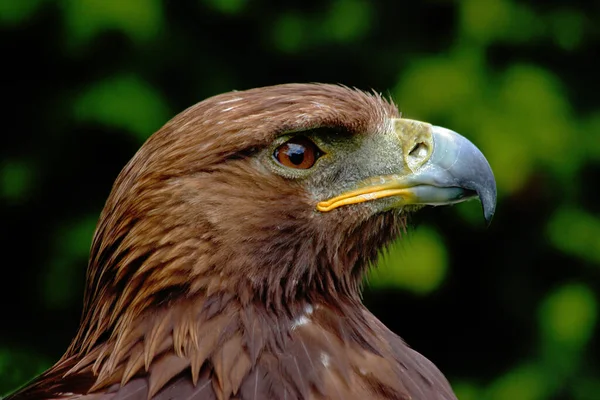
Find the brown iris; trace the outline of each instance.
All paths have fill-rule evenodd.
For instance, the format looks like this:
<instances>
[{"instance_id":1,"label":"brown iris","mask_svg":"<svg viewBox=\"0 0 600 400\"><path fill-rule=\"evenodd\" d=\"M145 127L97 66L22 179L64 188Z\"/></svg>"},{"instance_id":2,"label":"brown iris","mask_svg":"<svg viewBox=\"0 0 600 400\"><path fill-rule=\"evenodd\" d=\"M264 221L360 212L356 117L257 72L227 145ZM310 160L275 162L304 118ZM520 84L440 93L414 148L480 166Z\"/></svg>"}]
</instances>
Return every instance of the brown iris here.
<instances>
[{"instance_id":1,"label":"brown iris","mask_svg":"<svg viewBox=\"0 0 600 400\"><path fill-rule=\"evenodd\" d=\"M273 154L274 158L281 164L286 167L298 169L307 169L311 168L322 154L320 150L312 141L305 137L299 136L289 140L276 149Z\"/></svg>"}]
</instances>

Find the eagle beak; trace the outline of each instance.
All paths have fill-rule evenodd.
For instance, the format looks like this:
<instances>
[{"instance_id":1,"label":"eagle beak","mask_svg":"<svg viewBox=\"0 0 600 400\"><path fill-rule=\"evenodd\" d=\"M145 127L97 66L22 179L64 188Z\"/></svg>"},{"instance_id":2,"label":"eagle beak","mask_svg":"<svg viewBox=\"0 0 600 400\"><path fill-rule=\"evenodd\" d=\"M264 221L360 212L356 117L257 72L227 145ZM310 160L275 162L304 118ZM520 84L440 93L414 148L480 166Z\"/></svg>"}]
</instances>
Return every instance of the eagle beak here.
<instances>
[{"instance_id":1,"label":"eagle beak","mask_svg":"<svg viewBox=\"0 0 600 400\"><path fill-rule=\"evenodd\" d=\"M404 143L412 143L403 134L418 138L421 148L415 147L407 154L403 151L404 166L408 166L410 173L378 176L362 183L358 189L349 191L330 199L317 203L317 211L326 212L344 205L360 203L387 197L395 197L394 207L409 205L443 205L457 203L478 197L482 204L484 217L489 225L494 214L496 205L496 185L493 173L489 164L479 149L465 137L448 129L420 122L401 119L396 121L396 133Z\"/></svg>"}]
</instances>

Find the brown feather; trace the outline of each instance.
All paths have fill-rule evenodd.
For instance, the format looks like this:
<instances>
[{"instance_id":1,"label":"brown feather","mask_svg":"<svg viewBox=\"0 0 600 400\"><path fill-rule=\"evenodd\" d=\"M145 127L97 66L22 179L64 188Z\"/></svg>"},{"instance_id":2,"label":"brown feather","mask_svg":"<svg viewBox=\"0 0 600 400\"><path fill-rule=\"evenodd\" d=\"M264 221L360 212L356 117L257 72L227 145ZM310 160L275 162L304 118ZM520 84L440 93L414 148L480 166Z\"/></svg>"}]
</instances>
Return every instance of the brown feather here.
<instances>
[{"instance_id":1,"label":"brown feather","mask_svg":"<svg viewBox=\"0 0 600 400\"><path fill-rule=\"evenodd\" d=\"M166 383L177 376L190 365L189 359L172 354L164 354L161 358L152 363L149 373L149 388L148 397L151 398L160 390L164 387Z\"/></svg>"},{"instance_id":2,"label":"brown feather","mask_svg":"<svg viewBox=\"0 0 600 400\"><path fill-rule=\"evenodd\" d=\"M132 350L127 362L120 384L123 386L132 379L135 374L144 366L143 347L142 343L138 342Z\"/></svg>"},{"instance_id":3,"label":"brown feather","mask_svg":"<svg viewBox=\"0 0 600 400\"><path fill-rule=\"evenodd\" d=\"M148 334L144 338L144 366L146 371L150 370L150 365L153 359L158 353L159 348L164 341L166 336L169 334L169 330L172 329L171 313L165 312L163 318L157 318L158 320L152 326Z\"/></svg>"}]
</instances>

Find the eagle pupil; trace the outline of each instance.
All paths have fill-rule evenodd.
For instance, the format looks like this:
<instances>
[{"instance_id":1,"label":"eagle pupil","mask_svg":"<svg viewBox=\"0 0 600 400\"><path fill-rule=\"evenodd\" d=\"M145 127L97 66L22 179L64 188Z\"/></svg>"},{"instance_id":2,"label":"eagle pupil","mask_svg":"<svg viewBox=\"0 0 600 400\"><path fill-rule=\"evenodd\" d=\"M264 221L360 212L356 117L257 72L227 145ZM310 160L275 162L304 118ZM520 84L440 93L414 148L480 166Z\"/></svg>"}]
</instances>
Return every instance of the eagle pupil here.
<instances>
[{"instance_id":1,"label":"eagle pupil","mask_svg":"<svg viewBox=\"0 0 600 400\"><path fill-rule=\"evenodd\" d=\"M280 164L286 167L297 169L308 169L312 167L317 159L321 156L321 153L316 145L310 140L304 137L294 137L281 145L274 151L273 156Z\"/></svg>"},{"instance_id":2,"label":"eagle pupil","mask_svg":"<svg viewBox=\"0 0 600 400\"><path fill-rule=\"evenodd\" d=\"M288 143L288 149L287 154L289 158L290 161L295 165L301 165L304 160L305 148L303 145L292 143Z\"/></svg>"}]
</instances>

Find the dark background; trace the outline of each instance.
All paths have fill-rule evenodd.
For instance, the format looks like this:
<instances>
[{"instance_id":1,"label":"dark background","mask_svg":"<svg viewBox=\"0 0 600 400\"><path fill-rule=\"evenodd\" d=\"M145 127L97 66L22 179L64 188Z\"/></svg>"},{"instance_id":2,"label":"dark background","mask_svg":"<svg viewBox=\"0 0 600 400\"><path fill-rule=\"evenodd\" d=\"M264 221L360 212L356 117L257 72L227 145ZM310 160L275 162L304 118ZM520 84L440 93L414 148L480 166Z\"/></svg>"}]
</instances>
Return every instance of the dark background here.
<instances>
[{"instance_id":1,"label":"dark background","mask_svg":"<svg viewBox=\"0 0 600 400\"><path fill-rule=\"evenodd\" d=\"M372 311L411 345L436 363L448 376L461 400L600 399L600 345L597 322L600 275L600 114L599 83L600 1L437 0L408 2L352 0L291 1L241 0L166 1L154 0L3 0L0 4L0 51L2 111L0 158L0 394L14 389L58 360L74 334L79 320L87 255L96 220L117 174L148 136L179 111L213 94L285 82L330 82L376 90L395 99L405 116L448 127L469 137L486 155L496 175L499 193L496 217L486 230L477 201L445 208L427 208L413 217L413 227L371 277L364 300Z\"/></svg>"}]
</instances>

